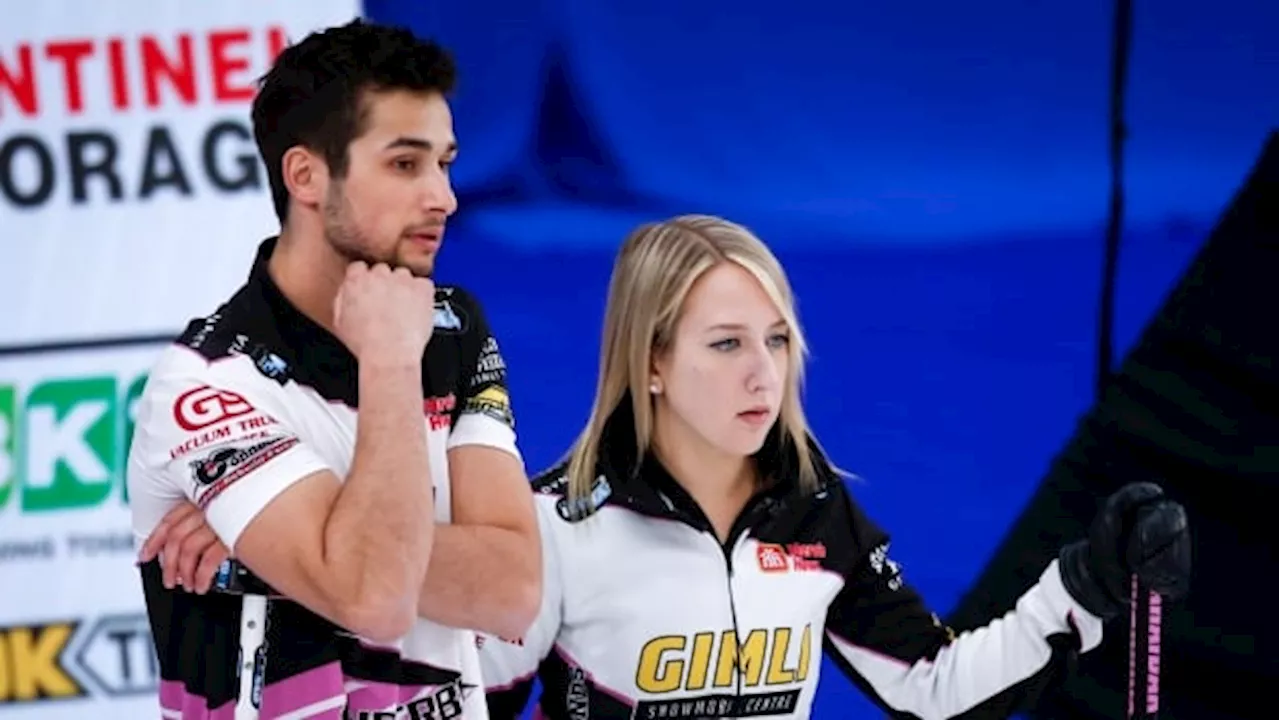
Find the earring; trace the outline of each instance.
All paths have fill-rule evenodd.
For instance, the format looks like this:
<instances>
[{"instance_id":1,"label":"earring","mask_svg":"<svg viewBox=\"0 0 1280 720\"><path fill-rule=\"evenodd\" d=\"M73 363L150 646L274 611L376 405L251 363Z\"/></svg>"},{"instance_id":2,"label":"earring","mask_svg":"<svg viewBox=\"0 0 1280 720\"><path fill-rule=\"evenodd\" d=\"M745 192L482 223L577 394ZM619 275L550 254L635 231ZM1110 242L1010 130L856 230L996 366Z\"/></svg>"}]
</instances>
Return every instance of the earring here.
<instances>
[{"instance_id":1,"label":"earring","mask_svg":"<svg viewBox=\"0 0 1280 720\"><path fill-rule=\"evenodd\" d=\"M651 394L658 395L656 394L661 394L661 389L657 382L653 382L650 386L650 390Z\"/></svg>"}]
</instances>

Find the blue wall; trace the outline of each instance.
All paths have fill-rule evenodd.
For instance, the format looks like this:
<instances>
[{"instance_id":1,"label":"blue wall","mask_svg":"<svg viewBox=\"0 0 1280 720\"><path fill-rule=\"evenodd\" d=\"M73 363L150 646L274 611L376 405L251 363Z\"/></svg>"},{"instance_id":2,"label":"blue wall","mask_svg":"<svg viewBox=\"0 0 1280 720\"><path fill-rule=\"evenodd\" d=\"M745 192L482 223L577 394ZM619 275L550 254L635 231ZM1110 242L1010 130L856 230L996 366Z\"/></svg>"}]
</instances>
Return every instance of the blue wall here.
<instances>
[{"instance_id":1,"label":"blue wall","mask_svg":"<svg viewBox=\"0 0 1280 720\"><path fill-rule=\"evenodd\" d=\"M800 2L785 12L779 3L666 0L471 0L467 2L365 0L368 17L406 24L451 46L462 65L455 121L463 150L456 177L463 204L443 258L441 274L480 293L507 353L524 449L534 470L557 458L585 419L592 390L603 297L613 251L627 229L640 220L686 211L721 213L752 225L779 253L791 274L814 350L806 401L816 429L839 463L866 478L854 490L870 512L895 534L896 556L940 613L948 610L981 568L1091 397L1102 241L1108 193L1107 128L1112 3L945 2L887 3ZM1117 298L1117 350L1122 353L1192 255L1250 166L1277 114L1276 8L1261 1L1136 3L1129 87L1128 210ZM867 706L828 665L817 714L851 718Z\"/></svg>"}]
</instances>

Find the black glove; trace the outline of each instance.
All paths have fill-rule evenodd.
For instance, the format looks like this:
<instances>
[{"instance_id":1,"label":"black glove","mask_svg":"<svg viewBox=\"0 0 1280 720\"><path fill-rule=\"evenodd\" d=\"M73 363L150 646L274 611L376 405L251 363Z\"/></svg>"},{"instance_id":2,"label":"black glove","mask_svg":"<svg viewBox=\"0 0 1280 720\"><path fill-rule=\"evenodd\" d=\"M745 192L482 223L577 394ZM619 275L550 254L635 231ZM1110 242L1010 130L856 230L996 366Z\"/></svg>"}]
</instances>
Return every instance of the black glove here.
<instances>
[{"instance_id":1,"label":"black glove","mask_svg":"<svg viewBox=\"0 0 1280 720\"><path fill-rule=\"evenodd\" d=\"M1129 604L1131 592L1131 576L1136 573L1141 587L1173 600L1181 599L1188 591L1191 571L1191 546L1186 513L1180 504L1166 497L1160 487L1152 483L1133 483L1125 486L1109 497L1090 528L1088 538L1064 547L1059 555L1059 568L1065 588L1077 602L1091 613L1104 619L1114 618Z\"/></svg>"}]
</instances>

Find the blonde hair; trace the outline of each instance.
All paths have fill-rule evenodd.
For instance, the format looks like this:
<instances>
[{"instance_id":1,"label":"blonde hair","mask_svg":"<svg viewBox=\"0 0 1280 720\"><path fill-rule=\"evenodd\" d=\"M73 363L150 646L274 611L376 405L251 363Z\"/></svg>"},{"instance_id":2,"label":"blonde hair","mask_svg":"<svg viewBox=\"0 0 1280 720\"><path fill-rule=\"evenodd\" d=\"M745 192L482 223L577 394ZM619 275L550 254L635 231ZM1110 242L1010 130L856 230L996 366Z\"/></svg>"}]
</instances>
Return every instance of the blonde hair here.
<instances>
[{"instance_id":1,"label":"blonde hair","mask_svg":"<svg viewBox=\"0 0 1280 720\"><path fill-rule=\"evenodd\" d=\"M630 392L637 457L642 458L653 440L653 409L648 390L653 356L670 345L685 299L694 283L709 269L724 262L734 263L753 274L778 309L790 330L789 364L779 419L784 444L789 444L799 462L799 484L808 490L819 486L818 464L810 448L810 436L800 397L806 347L794 306L794 297L781 264L763 242L743 226L711 215L686 215L640 226L628 235L615 261L609 288L601 344L596 394L588 422L568 454L568 497L577 502L590 496L606 425Z\"/></svg>"}]
</instances>

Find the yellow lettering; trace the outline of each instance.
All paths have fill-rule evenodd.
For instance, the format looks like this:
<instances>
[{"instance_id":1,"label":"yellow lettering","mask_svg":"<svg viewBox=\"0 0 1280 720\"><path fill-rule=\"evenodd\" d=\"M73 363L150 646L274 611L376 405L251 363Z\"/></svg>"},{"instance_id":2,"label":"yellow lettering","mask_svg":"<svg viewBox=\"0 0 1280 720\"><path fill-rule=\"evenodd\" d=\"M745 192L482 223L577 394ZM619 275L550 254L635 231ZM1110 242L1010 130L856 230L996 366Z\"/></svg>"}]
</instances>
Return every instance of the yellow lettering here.
<instances>
[{"instance_id":1,"label":"yellow lettering","mask_svg":"<svg viewBox=\"0 0 1280 720\"><path fill-rule=\"evenodd\" d=\"M764 665L765 653L768 641L768 632L762 629L751 630L745 641L739 644L734 631L726 631L722 634L719 652L719 660L714 681L714 687L732 687L734 678L733 670L736 663L739 672L744 675L743 684L749 686L759 685Z\"/></svg>"},{"instance_id":2,"label":"yellow lettering","mask_svg":"<svg viewBox=\"0 0 1280 720\"><path fill-rule=\"evenodd\" d=\"M679 691L699 691L707 689L709 676L713 688L733 688L740 682L743 687L786 685L804 681L808 678L812 656L812 625L804 625L793 654L794 628L751 629L740 643L735 630L718 633L704 631L688 637L672 635L650 639L641 649L636 675L637 689L649 694L661 694Z\"/></svg>"},{"instance_id":3,"label":"yellow lettering","mask_svg":"<svg viewBox=\"0 0 1280 720\"><path fill-rule=\"evenodd\" d=\"M807 625L803 628L800 640L796 664L790 668L786 665L791 654L792 628L786 627L774 628L773 639L769 655L769 665L765 680L765 685L778 685L804 681L807 677L811 648L811 626Z\"/></svg>"},{"instance_id":4,"label":"yellow lettering","mask_svg":"<svg viewBox=\"0 0 1280 720\"><path fill-rule=\"evenodd\" d=\"M0 630L0 702L4 702L8 700L11 694L10 681L11 674L7 639L5 633Z\"/></svg>"},{"instance_id":5,"label":"yellow lettering","mask_svg":"<svg viewBox=\"0 0 1280 720\"><path fill-rule=\"evenodd\" d=\"M60 624L37 628L19 627L0 632L0 701L28 701L43 697L73 697L81 694L80 688L59 664L59 657L74 629L72 625Z\"/></svg>"},{"instance_id":6,"label":"yellow lettering","mask_svg":"<svg viewBox=\"0 0 1280 720\"><path fill-rule=\"evenodd\" d=\"M790 645L790 628L782 627L774 629L772 650L770 654L768 671L765 682L768 685L784 684L794 682L796 678L796 670L784 667Z\"/></svg>"},{"instance_id":7,"label":"yellow lettering","mask_svg":"<svg viewBox=\"0 0 1280 720\"><path fill-rule=\"evenodd\" d=\"M679 689L683 680L684 662L682 658L666 659L662 657L667 653L679 653L684 650L686 638L679 636L661 636L648 641L641 650L639 662L637 668L636 682L637 688L646 693L665 693Z\"/></svg>"},{"instance_id":8,"label":"yellow lettering","mask_svg":"<svg viewBox=\"0 0 1280 720\"><path fill-rule=\"evenodd\" d=\"M700 690L706 687L715 634L710 632L702 632L695 635L693 639L693 648L690 663L689 675L686 681L686 688L690 690Z\"/></svg>"},{"instance_id":9,"label":"yellow lettering","mask_svg":"<svg viewBox=\"0 0 1280 720\"><path fill-rule=\"evenodd\" d=\"M808 672L811 654L811 625L806 625L803 631L801 641L798 665L797 680L802 682L807 679Z\"/></svg>"}]
</instances>

